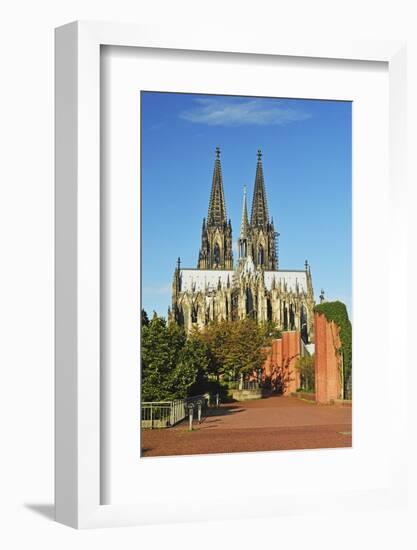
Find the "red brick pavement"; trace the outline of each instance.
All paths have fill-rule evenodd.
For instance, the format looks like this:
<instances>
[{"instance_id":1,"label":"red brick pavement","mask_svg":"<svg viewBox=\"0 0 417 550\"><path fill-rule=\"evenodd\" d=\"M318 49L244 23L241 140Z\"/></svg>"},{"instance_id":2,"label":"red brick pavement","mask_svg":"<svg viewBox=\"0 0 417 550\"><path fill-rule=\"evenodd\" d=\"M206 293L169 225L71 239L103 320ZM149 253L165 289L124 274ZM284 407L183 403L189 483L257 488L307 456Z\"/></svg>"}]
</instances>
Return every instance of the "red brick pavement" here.
<instances>
[{"instance_id":1,"label":"red brick pavement","mask_svg":"<svg viewBox=\"0 0 417 550\"><path fill-rule=\"evenodd\" d=\"M188 424L184 422L171 429L142 430L142 456L161 456L256 451L349 447L352 443L351 432L351 407L321 406L295 398L279 396L248 402L224 404L218 409L212 409L209 414L192 432L188 432Z\"/></svg>"}]
</instances>

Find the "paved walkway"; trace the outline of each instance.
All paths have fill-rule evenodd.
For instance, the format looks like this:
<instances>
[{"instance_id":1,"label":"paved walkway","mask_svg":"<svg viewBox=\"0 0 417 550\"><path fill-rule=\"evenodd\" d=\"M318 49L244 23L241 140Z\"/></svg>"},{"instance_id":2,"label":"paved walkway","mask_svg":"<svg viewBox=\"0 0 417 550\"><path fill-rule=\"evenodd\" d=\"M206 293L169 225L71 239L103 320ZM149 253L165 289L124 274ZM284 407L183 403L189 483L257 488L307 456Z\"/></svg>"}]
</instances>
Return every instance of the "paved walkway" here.
<instances>
[{"instance_id":1,"label":"paved walkway","mask_svg":"<svg viewBox=\"0 0 417 550\"><path fill-rule=\"evenodd\" d=\"M295 398L275 396L260 400L222 405L219 409L211 409L209 414L192 432L188 432L188 424L184 422L171 429L142 430L142 456L160 456L255 451L326 448L351 446L351 408L338 406L321 406Z\"/></svg>"}]
</instances>

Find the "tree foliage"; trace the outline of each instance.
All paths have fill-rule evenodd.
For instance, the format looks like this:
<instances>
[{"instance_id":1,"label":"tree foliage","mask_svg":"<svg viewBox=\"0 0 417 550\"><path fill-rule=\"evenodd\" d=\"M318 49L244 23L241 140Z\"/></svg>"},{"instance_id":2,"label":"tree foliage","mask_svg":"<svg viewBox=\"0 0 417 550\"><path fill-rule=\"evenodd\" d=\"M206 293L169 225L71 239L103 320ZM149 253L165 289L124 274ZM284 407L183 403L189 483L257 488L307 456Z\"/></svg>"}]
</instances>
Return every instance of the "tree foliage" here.
<instances>
[{"instance_id":1,"label":"tree foliage","mask_svg":"<svg viewBox=\"0 0 417 550\"><path fill-rule=\"evenodd\" d=\"M259 329L264 340L264 345L270 345L274 339L282 338L282 332L277 328L276 324L272 321L264 321L259 324Z\"/></svg>"},{"instance_id":2,"label":"tree foliage","mask_svg":"<svg viewBox=\"0 0 417 550\"><path fill-rule=\"evenodd\" d=\"M164 319L155 315L150 321L143 310L141 339L142 345L142 400L147 401L160 401L186 397L187 395L204 392L212 385L214 380L218 381L223 377L236 379L241 375L245 376L257 371L262 365L265 359L264 347L268 344L274 332L270 326L257 324L255 320L225 321L212 323L200 330L196 329L187 337L184 329L173 323L168 325Z\"/></svg>"},{"instance_id":3,"label":"tree foliage","mask_svg":"<svg viewBox=\"0 0 417 550\"><path fill-rule=\"evenodd\" d=\"M183 396L194 393L193 389L201 388L199 393L204 390L204 383L207 379L209 362L207 345L192 334L186 341L178 356L178 362L174 370L173 383L176 390Z\"/></svg>"},{"instance_id":4,"label":"tree foliage","mask_svg":"<svg viewBox=\"0 0 417 550\"><path fill-rule=\"evenodd\" d=\"M142 308L141 315L141 322L142 326L149 326L149 319L147 314L145 310L143 309Z\"/></svg>"},{"instance_id":5,"label":"tree foliage","mask_svg":"<svg viewBox=\"0 0 417 550\"><path fill-rule=\"evenodd\" d=\"M185 356L186 338L184 330L175 324L167 325L163 318L155 315L149 323L142 326L142 397L143 401L159 401L185 397L189 386L196 381L198 366L191 358L187 361Z\"/></svg>"},{"instance_id":6,"label":"tree foliage","mask_svg":"<svg viewBox=\"0 0 417 550\"><path fill-rule=\"evenodd\" d=\"M266 345L265 330L253 320L247 319L246 320L226 321L214 322L210 324L202 330L195 333L207 346L209 362L208 372L218 378L223 375L231 376L236 378L241 374L246 375L255 371L262 366L265 359L265 354L262 348Z\"/></svg>"},{"instance_id":7,"label":"tree foliage","mask_svg":"<svg viewBox=\"0 0 417 550\"><path fill-rule=\"evenodd\" d=\"M314 391L315 387L315 374L314 355L309 355L301 357L297 360L296 367L300 373L300 386L302 390L309 391Z\"/></svg>"}]
</instances>

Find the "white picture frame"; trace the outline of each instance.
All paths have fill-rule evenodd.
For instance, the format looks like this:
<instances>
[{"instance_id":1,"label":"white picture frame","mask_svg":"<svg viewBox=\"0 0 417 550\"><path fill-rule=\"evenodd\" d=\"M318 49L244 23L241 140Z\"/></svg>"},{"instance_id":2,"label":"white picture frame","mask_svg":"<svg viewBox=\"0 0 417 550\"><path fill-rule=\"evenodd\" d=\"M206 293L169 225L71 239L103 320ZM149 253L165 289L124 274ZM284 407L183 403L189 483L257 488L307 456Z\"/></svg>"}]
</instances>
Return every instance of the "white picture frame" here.
<instances>
[{"instance_id":1,"label":"white picture frame","mask_svg":"<svg viewBox=\"0 0 417 550\"><path fill-rule=\"evenodd\" d=\"M56 520L76 528L128 525L160 521L160 500L149 504L146 510L133 504L101 505L101 455L100 348L100 67L100 49L102 45L221 52L343 60L379 61L388 63L389 77L389 116L390 186L393 196L400 197L406 185L403 168L406 145L405 120L405 90L406 68L405 43L398 41L293 41L293 43L268 35L250 37L238 31L213 36L211 29L193 28L187 35L175 33L175 29L108 23L75 22L56 29L56 423ZM370 490L347 496L351 507L399 501L405 498L406 477L400 472L405 456L401 428L397 438L398 448L390 464L393 474L388 479L383 491ZM290 508L326 507L314 494L294 495L270 508L270 515L279 514ZM175 500L166 503L166 521L191 519L191 515L175 506ZM394 226L395 238L401 237L405 230L400 222L403 204L399 198ZM398 388L404 388L406 373L405 360L397 373ZM230 517L245 515L245 508L237 507ZM405 280L405 265L397 265L401 278ZM398 413L397 420L406 416L404 406Z\"/></svg>"}]
</instances>

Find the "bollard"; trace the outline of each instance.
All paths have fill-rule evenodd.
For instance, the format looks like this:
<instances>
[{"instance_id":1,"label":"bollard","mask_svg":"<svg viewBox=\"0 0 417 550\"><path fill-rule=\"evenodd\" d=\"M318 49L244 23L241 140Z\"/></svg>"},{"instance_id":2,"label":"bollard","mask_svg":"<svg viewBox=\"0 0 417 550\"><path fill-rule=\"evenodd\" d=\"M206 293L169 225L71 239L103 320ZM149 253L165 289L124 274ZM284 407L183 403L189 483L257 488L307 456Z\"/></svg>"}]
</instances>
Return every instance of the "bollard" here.
<instances>
[{"instance_id":1,"label":"bollard","mask_svg":"<svg viewBox=\"0 0 417 550\"><path fill-rule=\"evenodd\" d=\"M218 408L219 404L219 393L217 393L216 396L216 405Z\"/></svg>"},{"instance_id":2,"label":"bollard","mask_svg":"<svg viewBox=\"0 0 417 550\"><path fill-rule=\"evenodd\" d=\"M197 404L198 406L198 422L200 425L201 421L202 404L201 400L200 399Z\"/></svg>"},{"instance_id":3,"label":"bollard","mask_svg":"<svg viewBox=\"0 0 417 550\"><path fill-rule=\"evenodd\" d=\"M189 405L188 403L189 419L189 431L192 431L193 429L193 413L194 405L195 404L191 403Z\"/></svg>"}]
</instances>

